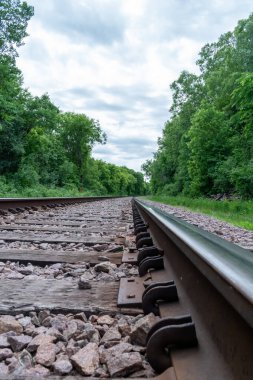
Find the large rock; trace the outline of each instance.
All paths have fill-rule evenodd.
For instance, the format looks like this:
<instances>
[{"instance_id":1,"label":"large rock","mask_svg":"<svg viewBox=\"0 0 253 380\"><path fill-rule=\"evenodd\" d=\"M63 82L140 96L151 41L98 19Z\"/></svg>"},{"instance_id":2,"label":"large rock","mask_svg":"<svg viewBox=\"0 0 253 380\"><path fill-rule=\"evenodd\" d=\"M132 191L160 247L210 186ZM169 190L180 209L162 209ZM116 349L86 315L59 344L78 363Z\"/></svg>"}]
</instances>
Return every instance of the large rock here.
<instances>
[{"instance_id":1,"label":"large rock","mask_svg":"<svg viewBox=\"0 0 253 380\"><path fill-rule=\"evenodd\" d=\"M121 318L118 322L118 328L123 337L129 336L131 332L131 328L128 322L125 318Z\"/></svg>"},{"instance_id":2,"label":"large rock","mask_svg":"<svg viewBox=\"0 0 253 380\"><path fill-rule=\"evenodd\" d=\"M77 332L78 331L78 327L77 323L73 320L72 320L67 323L67 328L63 331L63 335L66 339L67 340L71 339Z\"/></svg>"},{"instance_id":3,"label":"large rock","mask_svg":"<svg viewBox=\"0 0 253 380\"><path fill-rule=\"evenodd\" d=\"M112 341L119 341L121 339L121 335L118 329L119 328L114 327L110 327L105 333L102 339L101 340L101 344Z\"/></svg>"},{"instance_id":4,"label":"large rock","mask_svg":"<svg viewBox=\"0 0 253 380\"><path fill-rule=\"evenodd\" d=\"M18 354L18 360L19 362L22 366L23 367L27 369L32 367L33 365L33 359L31 354L25 349L23 351Z\"/></svg>"},{"instance_id":5,"label":"large rock","mask_svg":"<svg viewBox=\"0 0 253 380\"><path fill-rule=\"evenodd\" d=\"M54 371L56 374L63 375L69 374L72 370L73 368L71 362L67 359L69 358L59 358L53 365Z\"/></svg>"},{"instance_id":6,"label":"large rock","mask_svg":"<svg viewBox=\"0 0 253 380\"><path fill-rule=\"evenodd\" d=\"M98 264L97 263L94 267L94 270L97 272L101 272L108 273L113 270L117 269L117 265L110 262L103 262Z\"/></svg>"},{"instance_id":7,"label":"large rock","mask_svg":"<svg viewBox=\"0 0 253 380\"><path fill-rule=\"evenodd\" d=\"M9 344L10 342L11 347L14 352L18 352L25 348L31 341L32 339L33 338L27 335L25 335L21 334L23 335L13 336L9 336L8 339Z\"/></svg>"},{"instance_id":8,"label":"large rock","mask_svg":"<svg viewBox=\"0 0 253 380\"><path fill-rule=\"evenodd\" d=\"M81 289L91 289L91 285L90 281L87 281L85 277L81 276L78 282L78 288Z\"/></svg>"},{"instance_id":9,"label":"large rock","mask_svg":"<svg viewBox=\"0 0 253 380\"><path fill-rule=\"evenodd\" d=\"M44 345L49 343L53 343L56 339L54 336L48 335L40 334L36 336L35 336L32 340L27 347L27 349L29 352L33 352L37 350L39 346Z\"/></svg>"},{"instance_id":10,"label":"large rock","mask_svg":"<svg viewBox=\"0 0 253 380\"><path fill-rule=\"evenodd\" d=\"M108 368L109 373L111 377L125 377L130 375L130 374L140 370L143 369L142 360L141 356L139 353L135 352L126 352L122 354L117 354L107 359L106 363Z\"/></svg>"},{"instance_id":11,"label":"large rock","mask_svg":"<svg viewBox=\"0 0 253 380\"><path fill-rule=\"evenodd\" d=\"M58 316L56 316L51 319L51 326L55 328L61 332L61 333L66 329L67 325L67 319L64 317Z\"/></svg>"},{"instance_id":12,"label":"large rock","mask_svg":"<svg viewBox=\"0 0 253 380\"><path fill-rule=\"evenodd\" d=\"M31 318L32 317L23 317L19 319L18 318L18 322L25 328L27 327L32 323Z\"/></svg>"},{"instance_id":13,"label":"large rock","mask_svg":"<svg viewBox=\"0 0 253 380\"><path fill-rule=\"evenodd\" d=\"M0 361L4 360L13 356L13 354L12 350L11 350L8 348L2 348L4 349L0 349Z\"/></svg>"},{"instance_id":14,"label":"large rock","mask_svg":"<svg viewBox=\"0 0 253 380\"><path fill-rule=\"evenodd\" d=\"M17 334L22 334L23 330L23 328L21 324L12 316L5 315L0 317L0 334L11 331L13 331Z\"/></svg>"},{"instance_id":15,"label":"large rock","mask_svg":"<svg viewBox=\"0 0 253 380\"><path fill-rule=\"evenodd\" d=\"M114 318L110 317L112 316L106 315L101 315L103 316L99 316L97 320L97 324L102 325L106 324L107 325L111 326L114 322Z\"/></svg>"},{"instance_id":16,"label":"large rock","mask_svg":"<svg viewBox=\"0 0 253 380\"><path fill-rule=\"evenodd\" d=\"M82 334L82 339L88 339L88 341L92 343L96 343L98 344L100 340L100 336L98 330L90 323L85 323L84 328L84 330Z\"/></svg>"},{"instance_id":17,"label":"large rock","mask_svg":"<svg viewBox=\"0 0 253 380\"><path fill-rule=\"evenodd\" d=\"M31 265L26 266L17 268L17 271L23 275L31 275L33 272L34 271L34 267Z\"/></svg>"},{"instance_id":18,"label":"large rock","mask_svg":"<svg viewBox=\"0 0 253 380\"><path fill-rule=\"evenodd\" d=\"M0 363L0 377L4 378L4 376L6 376L9 372L8 366L3 363Z\"/></svg>"},{"instance_id":19,"label":"large rock","mask_svg":"<svg viewBox=\"0 0 253 380\"><path fill-rule=\"evenodd\" d=\"M133 347L131 344L127 343L120 343L108 349L104 349L103 346L100 346L99 350L100 356L100 360L102 364L108 363L106 362L109 361L111 357L119 355L119 356L123 354L123 353L127 353L133 351Z\"/></svg>"},{"instance_id":20,"label":"large rock","mask_svg":"<svg viewBox=\"0 0 253 380\"><path fill-rule=\"evenodd\" d=\"M23 274L16 272L12 271L14 272L12 272L5 277L8 279L15 279L13 280L18 279L23 279L25 276Z\"/></svg>"},{"instance_id":21,"label":"large rock","mask_svg":"<svg viewBox=\"0 0 253 380\"><path fill-rule=\"evenodd\" d=\"M71 361L75 368L82 374L86 376L92 376L99 365L99 358L98 345L95 343L88 343L85 347L78 351L76 354L71 357Z\"/></svg>"},{"instance_id":22,"label":"large rock","mask_svg":"<svg viewBox=\"0 0 253 380\"><path fill-rule=\"evenodd\" d=\"M0 349L5 348L6 348L10 347L10 343L8 341L8 336L4 335L6 334L1 334L0 337Z\"/></svg>"},{"instance_id":23,"label":"large rock","mask_svg":"<svg viewBox=\"0 0 253 380\"><path fill-rule=\"evenodd\" d=\"M47 367L49 367L54 363L56 355L56 345L52 343L45 343L47 344L43 344L38 347L37 352L35 358L37 363Z\"/></svg>"},{"instance_id":24,"label":"large rock","mask_svg":"<svg viewBox=\"0 0 253 380\"><path fill-rule=\"evenodd\" d=\"M148 333L150 329L158 319L153 313L151 313L137 320L133 327L130 335L131 339L131 342L135 344L145 346L146 344L146 338Z\"/></svg>"},{"instance_id":25,"label":"large rock","mask_svg":"<svg viewBox=\"0 0 253 380\"><path fill-rule=\"evenodd\" d=\"M50 370L39 364L27 370L26 371L26 376L32 379L35 378L47 377L50 373Z\"/></svg>"}]
</instances>

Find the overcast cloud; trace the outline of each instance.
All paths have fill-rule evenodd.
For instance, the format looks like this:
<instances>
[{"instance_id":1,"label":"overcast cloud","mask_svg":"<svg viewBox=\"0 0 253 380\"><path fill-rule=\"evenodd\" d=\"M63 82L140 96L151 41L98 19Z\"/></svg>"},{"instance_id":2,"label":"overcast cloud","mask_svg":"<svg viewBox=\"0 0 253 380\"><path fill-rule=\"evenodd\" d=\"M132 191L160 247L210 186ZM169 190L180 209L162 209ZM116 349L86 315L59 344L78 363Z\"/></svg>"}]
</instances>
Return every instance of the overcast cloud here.
<instances>
[{"instance_id":1,"label":"overcast cloud","mask_svg":"<svg viewBox=\"0 0 253 380\"><path fill-rule=\"evenodd\" d=\"M30 36L26 39L26 43L19 51L18 64L23 73L25 86L36 96L47 92L54 103L63 111L80 112L100 121L102 129L107 133L108 141L106 145L94 147L94 157L120 165L124 165L137 170L157 150L157 138L161 135L164 124L169 117L169 111L171 97L169 86L179 75L182 70L197 72L195 62L202 46L206 43L216 41L221 34L234 29L239 19L247 18L253 10L252 1L246 0L160 0L28 0L29 4L35 7L35 15L29 23L28 32Z\"/></svg>"}]
</instances>

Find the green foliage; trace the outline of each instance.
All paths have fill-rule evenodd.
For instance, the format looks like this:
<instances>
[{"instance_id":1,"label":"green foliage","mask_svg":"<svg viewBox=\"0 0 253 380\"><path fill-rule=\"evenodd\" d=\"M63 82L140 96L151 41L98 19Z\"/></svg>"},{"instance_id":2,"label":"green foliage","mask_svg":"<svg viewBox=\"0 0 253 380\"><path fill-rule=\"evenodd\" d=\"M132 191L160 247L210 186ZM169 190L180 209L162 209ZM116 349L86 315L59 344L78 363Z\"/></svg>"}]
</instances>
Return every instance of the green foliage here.
<instances>
[{"instance_id":1,"label":"green foliage","mask_svg":"<svg viewBox=\"0 0 253 380\"><path fill-rule=\"evenodd\" d=\"M106 135L102 130L98 121L81 114L70 112L63 113L54 105L47 94L35 97L22 87L23 81L21 73L16 66L15 58L17 55L16 48L22 44L23 38L27 35L26 30L27 23L33 13L33 8L18 0L0 0L0 196L59 196L85 194L112 194L117 195L142 194L146 191L143 175L125 167L120 167L97 160L92 159L92 149L95 143L106 143Z\"/></svg>"},{"instance_id":2,"label":"green foliage","mask_svg":"<svg viewBox=\"0 0 253 380\"><path fill-rule=\"evenodd\" d=\"M0 3L0 54L7 54L13 56L17 56L16 47L22 46L22 41L27 35L26 30L28 21L33 15L33 7L29 6L26 2L22 2L19 0L1 0Z\"/></svg>"},{"instance_id":3,"label":"green foliage","mask_svg":"<svg viewBox=\"0 0 253 380\"><path fill-rule=\"evenodd\" d=\"M171 84L172 95L171 118L165 125L162 138L158 140L158 149L153 158L143 165L143 169L150 179L150 185L153 193L175 195L180 193L193 196L207 195L223 192L234 193L245 198L253 198L252 181L253 141L253 13L248 19L240 21L234 31L222 35L217 42L206 45L201 49L197 63L201 72L199 76L183 71L177 80Z\"/></svg>"}]
</instances>

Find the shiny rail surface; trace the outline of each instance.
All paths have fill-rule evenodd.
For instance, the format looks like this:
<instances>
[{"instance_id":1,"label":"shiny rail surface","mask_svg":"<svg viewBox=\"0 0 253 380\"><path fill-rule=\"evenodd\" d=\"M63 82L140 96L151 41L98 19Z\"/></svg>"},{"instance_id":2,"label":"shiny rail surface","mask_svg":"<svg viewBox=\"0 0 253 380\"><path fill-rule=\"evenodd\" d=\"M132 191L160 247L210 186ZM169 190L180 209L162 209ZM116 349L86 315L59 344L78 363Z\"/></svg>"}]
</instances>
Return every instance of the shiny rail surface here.
<instances>
[{"instance_id":1,"label":"shiny rail surface","mask_svg":"<svg viewBox=\"0 0 253 380\"><path fill-rule=\"evenodd\" d=\"M139 272L149 274L153 282L158 284L156 291L159 295L155 295L154 289L149 291L149 297L144 296L143 305L152 302L158 306L161 326L155 331L148 342L147 348L148 354L161 373L165 367L174 368L176 379L180 380L227 379L243 380L253 378L253 366L252 362L253 344L253 253L239 247L160 210L146 204L142 200L134 199L134 205L140 214L137 218L137 227L141 225L138 220L142 220L142 224L153 240L154 245L164 252L163 263L161 267L161 257L157 257L155 264L148 264L148 258L139 264ZM175 297L168 301L168 292L177 293L178 301ZM156 265L160 266L159 270L153 270ZM168 346L170 353L170 363L168 359ZM144 246L140 249L147 249L144 238ZM169 283L162 289L161 284ZM146 245L151 245L147 239ZM196 335L192 334L194 328Z\"/></svg>"}]
</instances>

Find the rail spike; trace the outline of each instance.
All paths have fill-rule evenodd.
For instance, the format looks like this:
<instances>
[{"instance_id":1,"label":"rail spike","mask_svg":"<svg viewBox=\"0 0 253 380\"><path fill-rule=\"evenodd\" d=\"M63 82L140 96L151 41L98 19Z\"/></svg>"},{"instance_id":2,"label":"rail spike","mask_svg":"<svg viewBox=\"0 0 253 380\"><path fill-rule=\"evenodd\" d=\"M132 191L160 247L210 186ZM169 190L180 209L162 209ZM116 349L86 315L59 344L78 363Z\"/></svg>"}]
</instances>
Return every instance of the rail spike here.
<instances>
[{"instance_id":1,"label":"rail spike","mask_svg":"<svg viewBox=\"0 0 253 380\"><path fill-rule=\"evenodd\" d=\"M152 312L156 315L159 315L159 306L158 301L165 302L171 302L178 301L178 297L176 285L175 286L174 281L169 281L167 282L159 282L150 284L144 291L142 297L142 307L145 315Z\"/></svg>"},{"instance_id":2,"label":"rail spike","mask_svg":"<svg viewBox=\"0 0 253 380\"><path fill-rule=\"evenodd\" d=\"M134 232L135 236L136 235L141 232L147 232L147 230L148 226L146 224L142 223L143 224L139 224L135 227Z\"/></svg>"},{"instance_id":3,"label":"rail spike","mask_svg":"<svg viewBox=\"0 0 253 380\"><path fill-rule=\"evenodd\" d=\"M153 241L151 237L142 237L144 238L140 238L136 244L136 248L139 249L145 246L153 246Z\"/></svg>"},{"instance_id":4,"label":"rail spike","mask_svg":"<svg viewBox=\"0 0 253 380\"><path fill-rule=\"evenodd\" d=\"M148 257L161 256L163 256L164 252L164 251L160 249L155 246L150 246L152 247L147 247L140 249L137 258L137 264L139 265L141 261Z\"/></svg>"},{"instance_id":5,"label":"rail spike","mask_svg":"<svg viewBox=\"0 0 253 380\"><path fill-rule=\"evenodd\" d=\"M150 237L150 233L148 232L141 232L137 234L136 237L136 243L142 238Z\"/></svg>"},{"instance_id":6,"label":"rail spike","mask_svg":"<svg viewBox=\"0 0 253 380\"><path fill-rule=\"evenodd\" d=\"M149 362L152 367L157 373L163 373L166 369L172 365L170 357L168 351L172 348L183 348L194 347L198 345L198 341L196 335L195 325L192 321L191 316L187 315L176 318L164 318L157 322L150 330L147 337L147 348L146 355Z\"/></svg>"},{"instance_id":7,"label":"rail spike","mask_svg":"<svg viewBox=\"0 0 253 380\"><path fill-rule=\"evenodd\" d=\"M144 276L148 271L150 269L156 270L163 269L164 269L164 264L163 257L159 255L158 256L148 257L143 259L139 264L138 270L139 274L140 277Z\"/></svg>"}]
</instances>

